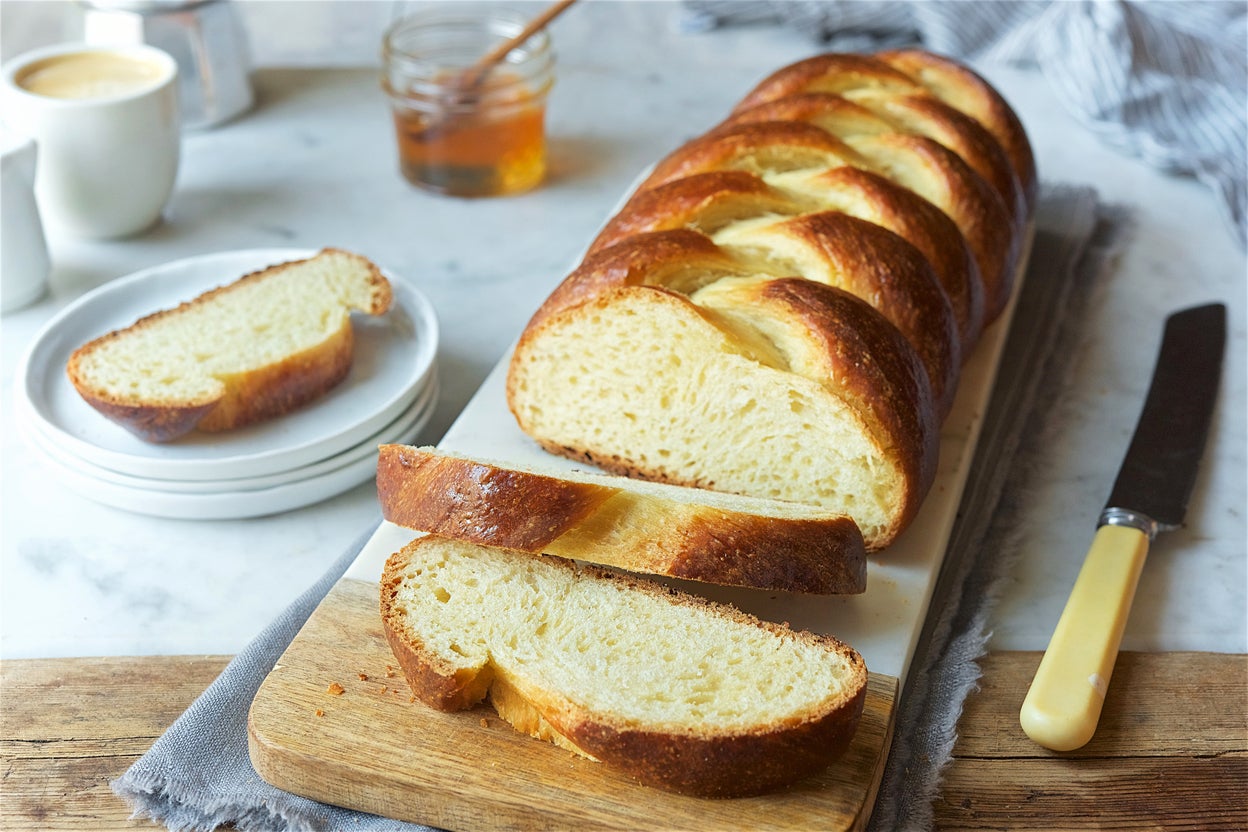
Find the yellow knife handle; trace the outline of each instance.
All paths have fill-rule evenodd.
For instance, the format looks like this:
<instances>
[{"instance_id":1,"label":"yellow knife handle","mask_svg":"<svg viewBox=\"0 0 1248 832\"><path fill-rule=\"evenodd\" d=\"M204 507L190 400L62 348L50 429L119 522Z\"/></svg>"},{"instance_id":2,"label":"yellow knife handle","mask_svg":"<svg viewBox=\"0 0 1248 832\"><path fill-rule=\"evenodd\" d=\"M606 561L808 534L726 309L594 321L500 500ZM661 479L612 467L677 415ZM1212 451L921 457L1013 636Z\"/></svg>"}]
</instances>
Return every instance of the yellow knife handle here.
<instances>
[{"instance_id":1,"label":"yellow knife handle","mask_svg":"<svg viewBox=\"0 0 1248 832\"><path fill-rule=\"evenodd\" d=\"M1058 752L1082 748L1095 732L1139 578L1149 546L1150 535L1133 526L1105 525L1099 527L1019 714L1023 731L1036 743Z\"/></svg>"}]
</instances>

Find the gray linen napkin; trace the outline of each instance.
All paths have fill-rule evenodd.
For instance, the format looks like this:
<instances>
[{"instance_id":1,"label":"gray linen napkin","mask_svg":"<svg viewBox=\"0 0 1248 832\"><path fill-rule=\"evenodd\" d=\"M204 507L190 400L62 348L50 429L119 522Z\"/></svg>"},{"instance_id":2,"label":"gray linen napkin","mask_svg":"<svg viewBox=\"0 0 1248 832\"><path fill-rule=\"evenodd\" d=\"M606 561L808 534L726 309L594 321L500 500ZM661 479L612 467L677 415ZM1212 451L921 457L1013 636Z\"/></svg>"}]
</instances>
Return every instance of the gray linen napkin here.
<instances>
[{"instance_id":1,"label":"gray linen napkin","mask_svg":"<svg viewBox=\"0 0 1248 832\"><path fill-rule=\"evenodd\" d=\"M1245 2L1194 0L1187 2L1099 2L1095 0L933 0L926 2L839 0L740 0L686 0L685 27L695 30L727 25L787 24L810 33L833 50L862 51L916 44L956 57L1031 66L1041 71L1070 112L1107 144L1164 171L1196 177L1216 192L1226 218L1242 245L1248 240L1248 6Z\"/></svg>"},{"instance_id":2,"label":"gray linen napkin","mask_svg":"<svg viewBox=\"0 0 1248 832\"><path fill-rule=\"evenodd\" d=\"M415 832L428 828L325 805L276 789L259 778L248 757L246 721L251 702L264 678L328 591L352 563L377 526L373 525L337 559L331 567L227 665L221 674L130 769L111 784L114 791L131 805L137 817L148 817L178 832L210 831L228 823L241 830L365 830L372 832Z\"/></svg>"},{"instance_id":3,"label":"gray linen napkin","mask_svg":"<svg viewBox=\"0 0 1248 832\"><path fill-rule=\"evenodd\" d=\"M1100 266L1096 258L1082 257L1098 220L1105 221L1094 191L1086 188L1043 188L1038 205L1036 241L977 454L932 607L934 615L920 644L898 722L893 750L876 809L875 829L925 828L942 766L947 762L964 697L979 676L975 661L984 652L986 618L1008 564L988 553L994 548L981 545L998 505L986 496L1001 494L1005 471L1027 467L1009 462L1025 425L1015 415L1029 411L1040 380L1054 366L1049 359L1071 291L1090 284ZM249 762L246 735L247 712L259 685L322 598L345 571L373 531L372 527L318 580L229 664L221 675L132 767L112 784L114 791L130 803L138 817L149 817L177 831L211 830L228 823L241 830L350 830L406 832L428 828L321 804L276 789L260 779Z\"/></svg>"}]
</instances>

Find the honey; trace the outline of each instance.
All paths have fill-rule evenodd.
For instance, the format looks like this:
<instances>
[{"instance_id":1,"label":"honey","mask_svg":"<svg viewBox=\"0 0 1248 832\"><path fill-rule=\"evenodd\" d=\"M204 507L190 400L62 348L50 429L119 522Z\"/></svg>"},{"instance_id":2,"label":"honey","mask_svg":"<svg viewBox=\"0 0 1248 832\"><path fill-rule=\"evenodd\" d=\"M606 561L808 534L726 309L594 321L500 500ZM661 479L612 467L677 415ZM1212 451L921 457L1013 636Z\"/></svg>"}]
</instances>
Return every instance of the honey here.
<instances>
[{"instance_id":1,"label":"honey","mask_svg":"<svg viewBox=\"0 0 1248 832\"><path fill-rule=\"evenodd\" d=\"M546 168L545 105L531 102L518 105L494 105L484 108L459 108L438 112L423 112L415 109L397 108L394 113L401 171L407 180L421 187L441 193L460 196L487 196L513 194L529 190L543 181Z\"/></svg>"},{"instance_id":2,"label":"honey","mask_svg":"<svg viewBox=\"0 0 1248 832\"><path fill-rule=\"evenodd\" d=\"M553 81L553 62L546 34L539 32L509 54L505 62L469 88L463 87L464 70L495 43L520 31L524 21L497 13L483 18L418 16L401 19L387 33L383 48L386 73L382 84L391 97L401 173L411 183L429 191L463 197L497 196L524 192L540 184L546 173L545 111L547 94Z\"/></svg>"}]
</instances>

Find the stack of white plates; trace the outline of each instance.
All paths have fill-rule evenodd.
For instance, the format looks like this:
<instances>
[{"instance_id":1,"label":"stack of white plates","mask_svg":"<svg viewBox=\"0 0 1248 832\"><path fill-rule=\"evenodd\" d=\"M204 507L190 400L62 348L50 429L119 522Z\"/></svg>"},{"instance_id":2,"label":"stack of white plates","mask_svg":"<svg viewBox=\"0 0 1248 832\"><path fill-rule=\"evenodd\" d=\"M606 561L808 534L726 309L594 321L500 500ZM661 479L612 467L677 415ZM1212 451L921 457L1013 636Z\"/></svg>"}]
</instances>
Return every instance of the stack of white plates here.
<instances>
[{"instance_id":1,"label":"stack of white plates","mask_svg":"<svg viewBox=\"0 0 1248 832\"><path fill-rule=\"evenodd\" d=\"M75 391L64 372L69 356L78 346L154 311L169 308L254 270L315 254L305 250L273 249L230 252L178 261L113 281L87 294L61 312L42 329L18 366L14 401L17 422L32 449L75 491L105 504L149 515L196 519L242 518L274 513L308 505L349 489L375 476L378 444L412 441L431 416L439 393L434 360L439 336L436 318L427 298L392 274L385 273L394 290L394 304L384 316L355 318L355 358L348 377L326 395L294 413L243 429L213 434L195 432L169 443L146 443L92 409Z\"/></svg>"}]
</instances>

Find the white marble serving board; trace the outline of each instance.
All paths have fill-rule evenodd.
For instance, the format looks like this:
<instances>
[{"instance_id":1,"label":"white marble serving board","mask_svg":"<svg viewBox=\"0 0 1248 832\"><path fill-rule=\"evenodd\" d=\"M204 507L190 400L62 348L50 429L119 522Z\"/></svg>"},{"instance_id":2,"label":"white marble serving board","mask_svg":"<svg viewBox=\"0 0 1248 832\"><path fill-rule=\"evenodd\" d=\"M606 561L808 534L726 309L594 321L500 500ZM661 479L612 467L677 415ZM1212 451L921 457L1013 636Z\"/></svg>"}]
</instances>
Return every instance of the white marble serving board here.
<instances>
[{"instance_id":1,"label":"white marble serving board","mask_svg":"<svg viewBox=\"0 0 1248 832\"><path fill-rule=\"evenodd\" d=\"M786 622L795 627L831 634L857 648L871 671L896 677L903 686L945 553L998 368L1015 305L1014 301L985 333L964 368L955 405L942 427L939 465L936 479L917 517L895 544L869 558L867 592L853 597L810 596L715 586L696 582L664 580L683 589L732 604L763 619ZM498 363L438 446L468 456L557 470L591 470L588 466L548 454L519 429L507 406L504 387L510 352ZM377 582L387 556L415 537L415 533L384 522L346 573L347 578ZM1019 283L1025 269L1019 266Z\"/></svg>"}]
</instances>

